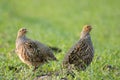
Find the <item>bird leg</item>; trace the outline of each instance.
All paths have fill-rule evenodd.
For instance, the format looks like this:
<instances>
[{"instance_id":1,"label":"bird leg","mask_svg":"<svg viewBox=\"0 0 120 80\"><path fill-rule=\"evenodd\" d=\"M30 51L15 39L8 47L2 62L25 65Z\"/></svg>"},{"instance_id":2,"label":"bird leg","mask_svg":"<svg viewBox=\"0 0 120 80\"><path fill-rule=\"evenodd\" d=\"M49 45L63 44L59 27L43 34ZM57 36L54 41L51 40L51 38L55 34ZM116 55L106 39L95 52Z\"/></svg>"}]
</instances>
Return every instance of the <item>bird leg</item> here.
<instances>
[{"instance_id":1,"label":"bird leg","mask_svg":"<svg viewBox=\"0 0 120 80\"><path fill-rule=\"evenodd\" d=\"M36 65L33 70L33 71L37 71L35 70L39 68L37 67Z\"/></svg>"}]
</instances>

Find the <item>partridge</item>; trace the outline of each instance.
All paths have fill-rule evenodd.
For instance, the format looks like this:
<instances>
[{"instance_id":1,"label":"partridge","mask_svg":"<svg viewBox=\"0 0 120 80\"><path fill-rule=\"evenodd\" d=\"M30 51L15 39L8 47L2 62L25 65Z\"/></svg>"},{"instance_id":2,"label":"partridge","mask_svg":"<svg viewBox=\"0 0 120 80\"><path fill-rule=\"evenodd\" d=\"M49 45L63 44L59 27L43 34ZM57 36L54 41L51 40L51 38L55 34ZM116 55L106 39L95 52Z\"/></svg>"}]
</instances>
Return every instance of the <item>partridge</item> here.
<instances>
[{"instance_id":1,"label":"partridge","mask_svg":"<svg viewBox=\"0 0 120 80\"><path fill-rule=\"evenodd\" d=\"M16 40L16 52L22 62L28 65L31 65L35 67L34 69L35 71L38 67L38 66L43 64L44 63L49 61L50 60L57 60L55 56L53 54L52 50L45 45L37 41L32 40L26 37L27 29L23 28L21 28L18 32Z\"/></svg>"},{"instance_id":2,"label":"partridge","mask_svg":"<svg viewBox=\"0 0 120 80\"><path fill-rule=\"evenodd\" d=\"M82 32L81 33L80 39L67 53L64 58L63 62L63 66L69 68L70 68L71 64L72 65L77 69L81 70L85 70L88 65L90 65L90 64L92 61L94 54L94 50L91 39L90 34L91 29L92 31L92 27L89 25L85 25L83 28Z\"/></svg>"}]
</instances>

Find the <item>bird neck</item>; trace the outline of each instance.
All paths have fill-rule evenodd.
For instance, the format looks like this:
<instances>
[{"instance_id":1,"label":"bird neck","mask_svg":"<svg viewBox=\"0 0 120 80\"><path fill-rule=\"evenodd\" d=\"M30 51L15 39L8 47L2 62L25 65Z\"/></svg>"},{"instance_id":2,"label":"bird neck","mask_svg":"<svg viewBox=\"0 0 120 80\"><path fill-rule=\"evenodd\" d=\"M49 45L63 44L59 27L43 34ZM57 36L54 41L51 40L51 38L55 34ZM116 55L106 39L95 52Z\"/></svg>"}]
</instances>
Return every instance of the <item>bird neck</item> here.
<instances>
[{"instance_id":1,"label":"bird neck","mask_svg":"<svg viewBox=\"0 0 120 80\"><path fill-rule=\"evenodd\" d=\"M89 32L81 32L81 34L80 39L89 37L90 36Z\"/></svg>"},{"instance_id":2,"label":"bird neck","mask_svg":"<svg viewBox=\"0 0 120 80\"><path fill-rule=\"evenodd\" d=\"M18 34L17 39L25 39L27 37L24 35L19 35Z\"/></svg>"}]
</instances>

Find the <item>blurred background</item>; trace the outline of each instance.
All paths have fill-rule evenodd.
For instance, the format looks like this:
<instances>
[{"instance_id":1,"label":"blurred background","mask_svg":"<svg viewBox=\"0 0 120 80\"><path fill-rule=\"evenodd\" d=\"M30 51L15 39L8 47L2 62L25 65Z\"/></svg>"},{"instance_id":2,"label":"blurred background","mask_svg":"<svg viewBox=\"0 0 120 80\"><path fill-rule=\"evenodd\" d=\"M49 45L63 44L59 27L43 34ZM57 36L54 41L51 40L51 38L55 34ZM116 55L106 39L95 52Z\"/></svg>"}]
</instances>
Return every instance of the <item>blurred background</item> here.
<instances>
[{"instance_id":1,"label":"blurred background","mask_svg":"<svg viewBox=\"0 0 120 80\"><path fill-rule=\"evenodd\" d=\"M93 26L93 34L92 34L96 41L97 40L102 45L101 41L103 40L107 43L112 44L115 46L117 46L114 44L119 44L120 41L119 36L120 36L119 32L120 28L119 19L120 13L119 8L119 1L117 0L114 1L110 0L105 0L107 1L101 0L97 1L95 0L91 1L85 0L61 0L62 1L56 0L23 0L19 1L13 0L7 1L9 0L0 0L0 37L2 38L1 36L7 37L11 37L12 41L16 36L16 34L19 28L24 27L28 28L32 33L33 37L38 38L38 36L42 38L45 36L50 35L48 36L53 36L58 39L60 39L60 37L64 37L66 35L68 40L72 38L72 36L79 36L79 34L84 24L89 24ZM10 34L9 35L9 36L6 35ZM44 41L44 40L45 39L41 40Z\"/></svg>"},{"instance_id":2,"label":"blurred background","mask_svg":"<svg viewBox=\"0 0 120 80\"><path fill-rule=\"evenodd\" d=\"M30 36L34 37L35 39L40 37L40 40L47 42L46 41L51 42L45 39L48 39L46 38L51 36L50 40L59 40L62 38L65 40L70 40L75 37L72 36L74 36L78 38L83 25L88 24L92 25L93 27L92 35L95 41L96 45L98 44L102 46L108 46L110 44L116 46L118 45L116 44L120 44L120 37L119 39L120 33L119 34L120 26L119 22L120 16L119 18L120 14L119 8L120 10L119 4L119 0L111 1L113 0L101 0L97 1L95 0L91 1L85 0L60 0L62 1L56 0L23 0L19 1L13 0L0 0L0 39L6 40L8 40L5 38L9 38L9 41L12 42L15 40L18 29L22 27L25 27L30 30L31 33L32 31L32 35L30 32ZM1 44L3 42L0 40Z\"/></svg>"},{"instance_id":3,"label":"blurred background","mask_svg":"<svg viewBox=\"0 0 120 80\"><path fill-rule=\"evenodd\" d=\"M85 24L89 24L92 25L93 29L91 32L93 43L95 47L95 55L103 55L107 57L109 55L115 58L110 58L111 60L113 59L117 59L114 61L110 63L114 63L119 60L120 52L119 50L120 46L120 1L118 0L67 0L18 0L0 0L0 56L1 54L0 60L4 62L0 64L1 65L2 65L7 62L10 63L7 61L14 61L11 59L18 59L10 56L14 55L10 53L15 47L15 43L17 32L20 28L24 27L28 29L28 37L34 39L32 40L37 40L47 45L54 46L61 48L63 52L60 54L64 54L62 56L58 55L57 57L62 60L63 56L74 43L79 40L80 33L82 29L82 28ZM117 65L119 65L120 61L119 61ZM13 64L15 63L17 62L13 62Z\"/></svg>"}]
</instances>

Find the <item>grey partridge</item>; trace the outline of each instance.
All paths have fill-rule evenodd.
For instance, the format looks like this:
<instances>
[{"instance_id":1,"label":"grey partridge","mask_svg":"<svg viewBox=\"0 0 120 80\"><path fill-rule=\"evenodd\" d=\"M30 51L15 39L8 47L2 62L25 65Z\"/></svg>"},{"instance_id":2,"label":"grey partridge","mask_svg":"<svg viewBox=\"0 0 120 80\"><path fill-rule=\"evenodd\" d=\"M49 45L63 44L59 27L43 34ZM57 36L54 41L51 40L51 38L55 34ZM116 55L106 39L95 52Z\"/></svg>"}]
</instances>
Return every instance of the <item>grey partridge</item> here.
<instances>
[{"instance_id":1,"label":"grey partridge","mask_svg":"<svg viewBox=\"0 0 120 80\"><path fill-rule=\"evenodd\" d=\"M82 32L81 33L80 40L69 50L65 56L65 57L63 61L63 67L71 68L69 67L72 65L77 69L81 70L85 70L87 66L91 63L94 55L94 50L91 39L90 34L91 29L92 31L92 27L89 25L85 25L83 28Z\"/></svg>"},{"instance_id":2,"label":"grey partridge","mask_svg":"<svg viewBox=\"0 0 120 80\"><path fill-rule=\"evenodd\" d=\"M45 45L37 41L32 40L26 37L27 29L23 28L21 28L18 32L16 42L16 52L22 62L28 65L31 65L35 67L34 70L38 68L38 66L43 64L44 63L49 61L50 60L57 60L55 56L53 54L52 50Z\"/></svg>"}]
</instances>

